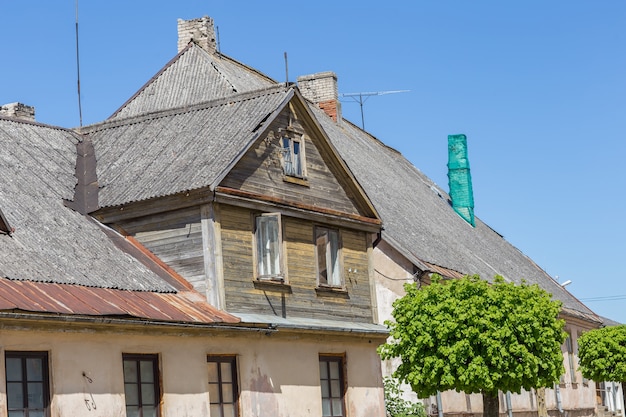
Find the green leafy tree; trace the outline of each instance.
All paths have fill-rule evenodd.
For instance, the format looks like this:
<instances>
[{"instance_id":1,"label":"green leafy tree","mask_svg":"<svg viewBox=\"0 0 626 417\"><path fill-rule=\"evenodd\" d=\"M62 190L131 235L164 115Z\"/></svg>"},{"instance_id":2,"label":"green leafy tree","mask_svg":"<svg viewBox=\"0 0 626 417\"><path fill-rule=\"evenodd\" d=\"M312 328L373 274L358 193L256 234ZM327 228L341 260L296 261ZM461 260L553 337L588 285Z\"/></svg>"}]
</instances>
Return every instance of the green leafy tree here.
<instances>
[{"instance_id":1,"label":"green leafy tree","mask_svg":"<svg viewBox=\"0 0 626 417\"><path fill-rule=\"evenodd\" d=\"M579 367L584 377L598 382L607 381L621 382L622 388L622 392L625 405L626 403L626 325L620 325L618 326L606 327L589 331L581 335L578 340L578 349Z\"/></svg>"},{"instance_id":2,"label":"green leafy tree","mask_svg":"<svg viewBox=\"0 0 626 417\"><path fill-rule=\"evenodd\" d=\"M426 417L426 413L423 404L418 402L413 402L402 398L402 391L399 382L395 379L387 376L384 380L384 389L386 413L386 417Z\"/></svg>"},{"instance_id":3,"label":"green leafy tree","mask_svg":"<svg viewBox=\"0 0 626 417\"><path fill-rule=\"evenodd\" d=\"M562 304L552 299L550 294L535 285L509 283L497 275L492 285L475 275L456 280L445 280L434 276L431 285L420 288L415 284L405 284L406 295L393 303L393 320L385 321L390 330L390 341L378 348L382 359L401 358L401 362L393 376L409 384L419 397L424 398L451 389L468 393L483 393L483 416L497 417L499 409L498 390L520 393L522 388L527 389L552 386L564 371L561 344L565 341L564 322L557 317Z\"/></svg>"}]
</instances>

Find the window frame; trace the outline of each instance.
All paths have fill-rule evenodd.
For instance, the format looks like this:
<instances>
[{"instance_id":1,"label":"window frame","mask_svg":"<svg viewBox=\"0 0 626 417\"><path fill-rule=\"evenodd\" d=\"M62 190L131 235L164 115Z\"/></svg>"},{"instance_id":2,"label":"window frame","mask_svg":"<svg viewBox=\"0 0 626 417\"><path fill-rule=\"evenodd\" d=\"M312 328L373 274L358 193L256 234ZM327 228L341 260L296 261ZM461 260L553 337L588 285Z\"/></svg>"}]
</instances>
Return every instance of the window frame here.
<instances>
[{"instance_id":1,"label":"window frame","mask_svg":"<svg viewBox=\"0 0 626 417\"><path fill-rule=\"evenodd\" d=\"M256 213L253 217L254 230L253 235L254 261L254 275L256 280L263 281L275 281L285 283L286 279L283 242L284 242L283 236L282 217L280 213ZM264 244L259 240L263 237L260 234L259 219L272 218L276 220L276 235L277 241L275 245L277 252L275 255L278 259L273 259L274 257L269 261L270 265L260 264L267 259L262 252L261 247L271 245L271 241ZM277 274L272 271L267 271L271 273L264 273L266 269L271 269L271 263L278 267Z\"/></svg>"},{"instance_id":2,"label":"window frame","mask_svg":"<svg viewBox=\"0 0 626 417\"><path fill-rule=\"evenodd\" d=\"M281 135L280 140L280 147L282 155L282 164L283 173L286 177L290 177L302 179L306 179L307 175L306 168L305 139L303 135L291 133ZM299 170L293 168L294 164L294 158L295 154L298 164L299 162ZM292 168L288 169L287 164L291 164ZM296 154L296 143L298 152Z\"/></svg>"},{"instance_id":3,"label":"window frame","mask_svg":"<svg viewBox=\"0 0 626 417\"><path fill-rule=\"evenodd\" d=\"M565 345L567 353L567 357L569 369L570 377L570 381L573 385L577 383L576 366L576 361L574 347L574 341L573 337L575 333L571 330L566 330L567 336L565 341Z\"/></svg>"},{"instance_id":4,"label":"window frame","mask_svg":"<svg viewBox=\"0 0 626 417\"><path fill-rule=\"evenodd\" d=\"M314 238L316 265L317 286L321 287L341 289L345 288L345 284L343 270L343 255L342 235L339 229L327 227L327 226L316 225L314 228ZM332 257L332 253L328 254L332 249L332 239L330 239L331 233L336 235L336 258L333 266ZM323 236L322 233L324 233L328 236L323 253L320 250L320 245L318 241ZM325 264L326 277L322 277L323 272L321 267L322 255ZM336 277L338 282L331 278ZM330 275L331 280L327 279ZM330 274L327 273L331 270Z\"/></svg>"},{"instance_id":5,"label":"window frame","mask_svg":"<svg viewBox=\"0 0 626 417\"><path fill-rule=\"evenodd\" d=\"M233 407L235 417L239 417L241 413L239 409L239 394L240 396L238 379L237 358L235 355L207 355L207 365L213 363L217 364L217 381L212 381L210 371L207 367L208 374L209 392L211 391L211 385L217 385L218 395L219 397L216 403L210 394L209 397L209 405L210 409L214 406L219 407L219 414L215 417L224 417L224 405L232 405ZM226 363L230 365L230 381L224 381L222 365ZM232 400L232 402L224 401L224 385L230 385ZM213 417L213 411L209 413Z\"/></svg>"},{"instance_id":6,"label":"window frame","mask_svg":"<svg viewBox=\"0 0 626 417\"><path fill-rule=\"evenodd\" d=\"M345 355L319 354L319 370L320 390L322 406L322 417L347 417L345 398L347 390L347 382L345 366ZM330 365L332 363L337 363L337 378L333 378ZM325 414L324 407L324 400L328 401L330 414ZM332 400L339 400L341 405L341 410L335 410L334 404L337 404ZM333 388L333 380L338 382L334 386L340 390L339 395L335 395ZM328 396L325 396L324 389L324 381L328 381ZM327 378L324 378L322 366L325 365Z\"/></svg>"},{"instance_id":7,"label":"window frame","mask_svg":"<svg viewBox=\"0 0 626 417\"><path fill-rule=\"evenodd\" d=\"M50 379L49 356L48 351L5 351L5 365L6 401L7 413L11 411L22 411L25 417L28 417L31 412L42 412L45 417L50 417L51 394L50 390L51 386ZM9 408L9 383L20 383L22 386L22 399L24 407L20 408ZM42 383L42 408L29 407L26 403L29 398L29 386L33 383ZM29 380L28 372L26 363L28 359L37 359L41 360L41 381L35 380ZM21 359L21 371L20 380L8 380L8 372L7 359Z\"/></svg>"},{"instance_id":8,"label":"window frame","mask_svg":"<svg viewBox=\"0 0 626 417\"><path fill-rule=\"evenodd\" d=\"M152 384L154 387L153 393L154 397L154 403L149 406L154 406L156 417L161 416L161 398L162 394L161 383L160 362L158 354L134 354L122 353L124 392L125 409L128 416L128 406L138 406L138 417L149 417L144 415L143 385L151 384L150 382L142 383L141 375L140 362L151 362L152 368ZM137 388L137 398L138 404L129 405L127 392L126 385L134 384ZM125 367L127 362L136 362L136 381L127 381Z\"/></svg>"}]
</instances>

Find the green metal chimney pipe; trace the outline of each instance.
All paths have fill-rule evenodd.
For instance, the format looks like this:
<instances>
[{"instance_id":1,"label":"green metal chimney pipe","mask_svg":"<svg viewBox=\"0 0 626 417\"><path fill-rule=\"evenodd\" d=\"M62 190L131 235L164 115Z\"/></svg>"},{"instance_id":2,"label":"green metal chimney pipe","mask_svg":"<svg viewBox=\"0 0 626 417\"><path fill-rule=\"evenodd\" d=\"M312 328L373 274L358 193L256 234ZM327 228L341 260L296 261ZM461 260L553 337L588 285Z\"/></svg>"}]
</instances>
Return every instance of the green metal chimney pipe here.
<instances>
[{"instance_id":1,"label":"green metal chimney pipe","mask_svg":"<svg viewBox=\"0 0 626 417\"><path fill-rule=\"evenodd\" d=\"M457 135L448 135L448 173L450 194L453 209L464 219L473 226L475 226L473 193L469 162L467 154L467 140L465 135L461 134Z\"/></svg>"}]
</instances>

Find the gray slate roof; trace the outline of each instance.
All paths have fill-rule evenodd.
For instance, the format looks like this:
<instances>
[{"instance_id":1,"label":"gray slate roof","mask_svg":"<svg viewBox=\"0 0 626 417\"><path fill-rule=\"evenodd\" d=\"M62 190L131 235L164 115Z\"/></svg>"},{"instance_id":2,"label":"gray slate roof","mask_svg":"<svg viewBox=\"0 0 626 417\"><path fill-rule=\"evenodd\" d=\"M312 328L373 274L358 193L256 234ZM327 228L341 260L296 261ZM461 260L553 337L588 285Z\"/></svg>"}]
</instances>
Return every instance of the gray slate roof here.
<instances>
[{"instance_id":1,"label":"gray slate roof","mask_svg":"<svg viewBox=\"0 0 626 417\"><path fill-rule=\"evenodd\" d=\"M417 265L424 261L465 274L479 274L482 278L491 279L496 275L501 275L506 279L519 283L523 279L532 284L537 284L564 303L563 307L594 316L593 312L564 289L529 258L480 220L476 218L476 228L472 227L451 208L449 196L399 153L347 121L337 124L316 107L310 106L333 143L365 190L382 218L384 227L383 238Z\"/></svg>"},{"instance_id":2,"label":"gray slate roof","mask_svg":"<svg viewBox=\"0 0 626 417\"><path fill-rule=\"evenodd\" d=\"M183 50L135 94L132 98L113 114L110 118L126 118L165 109L190 105L272 86L276 84L272 79L222 54L210 54L194 43L191 43Z\"/></svg>"},{"instance_id":3,"label":"gray slate roof","mask_svg":"<svg viewBox=\"0 0 626 417\"><path fill-rule=\"evenodd\" d=\"M95 222L64 206L63 200L72 200L75 185L76 145L79 137L68 130L4 118L0 119L0 208L14 231L11 235L0 234L0 276L15 280L23 280L64 284L75 284L94 287L146 291L175 292L173 288L135 259L118 248Z\"/></svg>"},{"instance_id":4,"label":"gray slate roof","mask_svg":"<svg viewBox=\"0 0 626 417\"><path fill-rule=\"evenodd\" d=\"M99 202L101 207L114 206L206 187L214 187L227 167L241 156L262 130L258 128L260 123L290 98L294 94L292 90L279 85L270 88L232 96L227 99L220 99L189 107L184 107L121 120L117 119L84 128L82 132L89 135L94 144L97 161L97 174L100 187Z\"/></svg>"}]
</instances>

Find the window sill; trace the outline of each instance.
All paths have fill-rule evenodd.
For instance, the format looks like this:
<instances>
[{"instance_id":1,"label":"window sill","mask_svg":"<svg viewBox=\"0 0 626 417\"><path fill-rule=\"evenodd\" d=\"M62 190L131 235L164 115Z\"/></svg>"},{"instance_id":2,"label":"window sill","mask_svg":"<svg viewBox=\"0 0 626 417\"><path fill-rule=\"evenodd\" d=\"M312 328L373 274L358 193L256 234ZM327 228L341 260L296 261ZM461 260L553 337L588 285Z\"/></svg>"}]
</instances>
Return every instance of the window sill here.
<instances>
[{"instance_id":1,"label":"window sill","mask_svg":"<svg viewBox=\"0 0 626 417\"><path fill-rule=\"evenodd\" d=\"M308 179L304 178L296 177L287 175L283 175L283 181L286 182L290 183L307 187L309 187Z\"/></svg>"},{"instance_id":2,"label":"window sill","mask_svg":"<svg viewBox=\"0 0 626 417\"><path fill-rule=\"evenodd\" d=\"M349 293L345 288L341 287L321 286L317 286L315 290L318 296L325 296L332 297L349 299Z\"/></svg>"},{"instance_id":3,"label":"window sill","mask_svg":"<svg viewBox=\"0 0 626 417\"><path fill-rule=\"evenodd\" d=\"M257 279L253 281L254 288L259 290L276 292L283 293L293 293L290 285L278 280L263 280Z\"/></svg>"}]
</instances>

